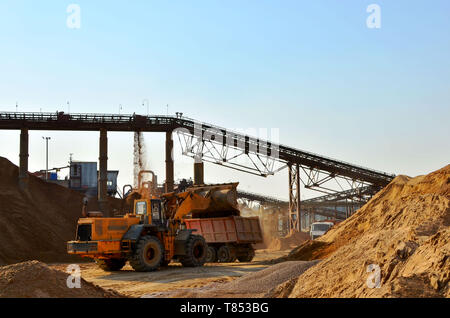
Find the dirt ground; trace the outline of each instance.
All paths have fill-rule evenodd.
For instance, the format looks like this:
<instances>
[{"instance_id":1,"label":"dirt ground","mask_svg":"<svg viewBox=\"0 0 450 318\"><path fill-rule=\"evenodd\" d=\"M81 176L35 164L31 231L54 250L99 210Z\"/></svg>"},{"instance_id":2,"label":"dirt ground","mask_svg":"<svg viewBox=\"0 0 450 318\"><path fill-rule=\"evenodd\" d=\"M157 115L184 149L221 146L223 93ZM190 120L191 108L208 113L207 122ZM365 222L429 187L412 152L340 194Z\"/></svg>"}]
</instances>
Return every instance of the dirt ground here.
<instances>
[{"instance_id":1,"label":"dirt ground","mask_svg":"<svg viewBox=\"0 0 450 318\"><path fill-rule=\"evenodd\" d=\"M82 278L89 282L106 289L111 289L129 297L171 297L175 291L186 290L193 288L197 289L213 283L225 283L233 280L246 274L259 271L268 267L265 261L284 256L288 254L289 250L283 251L257 250L254 260L249 263L239 263L205 264L205 266L196 268L184 268L178 263L172 262L168 267L154 272L146 273L139 273L134 271L128 264L119 272L106 272L98 268L95 263L79 263ZM49 264L49 267L60 270L65 271L68 264Z\"/></svg>"}]
</instances>

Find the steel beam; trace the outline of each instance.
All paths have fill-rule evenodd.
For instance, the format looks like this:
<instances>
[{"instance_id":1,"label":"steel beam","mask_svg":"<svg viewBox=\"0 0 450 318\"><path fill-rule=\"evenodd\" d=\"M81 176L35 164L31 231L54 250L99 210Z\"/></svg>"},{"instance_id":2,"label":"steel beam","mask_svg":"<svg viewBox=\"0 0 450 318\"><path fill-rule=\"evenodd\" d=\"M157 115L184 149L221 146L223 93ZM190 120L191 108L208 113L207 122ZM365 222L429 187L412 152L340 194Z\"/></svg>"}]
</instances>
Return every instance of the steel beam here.
<instances>
[{"instance_id":1,"label":"steel beam","mask_svg":"<svg viewBox=\"0 0 450 318\"><path fill-rule=\"evenodd\" d=\"M106 216L110 216L109 214L109 210L107 194L107 172L108 150L108 146L107 133L106 129L100 129L99 153L99 168L98 191L98 199L100 211Z\"/></svg>"}]
</instances>

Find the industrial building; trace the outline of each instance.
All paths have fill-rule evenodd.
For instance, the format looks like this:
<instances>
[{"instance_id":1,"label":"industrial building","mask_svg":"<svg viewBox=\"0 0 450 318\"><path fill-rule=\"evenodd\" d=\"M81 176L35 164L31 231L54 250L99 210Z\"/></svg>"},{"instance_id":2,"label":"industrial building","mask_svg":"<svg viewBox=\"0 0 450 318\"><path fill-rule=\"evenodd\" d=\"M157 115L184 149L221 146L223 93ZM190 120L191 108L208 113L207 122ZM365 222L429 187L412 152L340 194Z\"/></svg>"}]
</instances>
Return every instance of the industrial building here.
<instances>
[{"instance_id":1,"label":"industrial building","mask_svg":"<svg viewBox=\"0 0 450 318\"><path fill-rule=\"evenodd\" d=\"M70 163L69 188L86 193L88 195L97 196L98 181L99 173L97 169L97 162L71 161ZM107 192L109 196L115 196L117 193L117 179L119 171L115 170L113 171L107 170Z\"/></svg>"},{"instance_id":2,"label":"industrial building","mask_svg":"<svg viewBox=\"0 0 450 318\"><path fill-rule=\"evenodd\" d=\"M89 196L97 196L99 172L97 169L97 162L79 161L70 161L70 165L65 167L49 169L48 173L44 170L38 171L32 174L38 177L44 179L48 182L55 183L74 190L82 192ZM107 170L107 195L114 197L117 193L117 180L119 172L118 170ZM63 169L66 169L69 168L69 176L64 179L58 179L58 172Z\"/></svg>"}]
</instances>

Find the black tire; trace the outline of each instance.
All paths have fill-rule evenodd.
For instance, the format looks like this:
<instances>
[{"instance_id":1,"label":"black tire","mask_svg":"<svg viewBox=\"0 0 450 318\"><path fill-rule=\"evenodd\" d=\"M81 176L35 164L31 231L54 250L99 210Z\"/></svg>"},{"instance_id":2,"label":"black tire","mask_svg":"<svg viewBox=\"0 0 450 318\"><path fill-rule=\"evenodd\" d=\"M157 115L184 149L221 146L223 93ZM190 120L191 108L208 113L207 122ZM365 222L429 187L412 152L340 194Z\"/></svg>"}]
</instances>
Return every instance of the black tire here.
<instances>
[{"instance_id":1,"label":"black tire","mask_svg":"<svg viewBox=\"0 0 450 318\"><path fill-rule=\"evenodd\" d=\"M247 253L248 254L242 254L237 256L237 258L239 261L240 262L251 262L255 255L255 251L253 249L249 249Z\"/></svg>"},{"instance_id":2,"label":"black tire","mask_svg":"<svg viewBox=\"0 0 450 318\"><path fill-rule=\"evenodd\" d=\"M207 248L208 248L207 244L205 240L202 236L198 235L190 235L186 243L186 255L181 256L180 259L181 264L186 267L196 267L203 266L206 261Z\"/></svg>"},{"instance_id":3,"label":"black tire","mask_svg":"<svg viewBox=\"0 0 450 318\"><path fill-rule=\"evenodd\" d=\"M236 256L235 249L227 245L224 245L220 247L217 253L217 256L218 262L223 263L233 262L236 260Z\"/></svg>"},{"instance_id":4,"label":"black tire","mask_svg":"<svg viewBox=\"0 0 450 318\"><path fill-rule=\"evenodd\" d=\"M140 238L138 242L135 250L129 260L130 264L135 271L142 272L147 272L157 270L161 265L164 260L164 248L162 244L158 238L154 236L147 235Z\"/></svg>"},{"instance_id":5,"label":"black tire","mask_svg":"<svg viewBox=\"0 0 450 318\"><path fill-rule=\"evenodd\" d=\"M125 259L95 259L95 261L99 267L105 271L118 271L122 269L125 265L127 260Z\"/></svg>"},{"instance_id":6,"label":"black tire","mask_svg":"<svg viewBox=\"0 0 450 318\"><path fill-rule=\"evenodd\" d=\"M209 263L213 263L217 261L217 249L212 246L208 246L206 253L206 262Z\"/></svg>"}]
</instances>

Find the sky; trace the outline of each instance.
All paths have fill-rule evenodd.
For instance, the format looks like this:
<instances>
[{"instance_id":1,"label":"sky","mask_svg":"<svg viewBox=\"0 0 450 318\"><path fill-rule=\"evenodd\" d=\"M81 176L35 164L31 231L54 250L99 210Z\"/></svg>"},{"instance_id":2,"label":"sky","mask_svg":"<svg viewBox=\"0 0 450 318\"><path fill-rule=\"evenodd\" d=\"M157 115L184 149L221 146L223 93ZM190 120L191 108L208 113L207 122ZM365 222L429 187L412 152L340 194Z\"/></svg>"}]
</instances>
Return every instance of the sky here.
<instances>
[{"instance_id":1,"label":"sky","mask_svg":"<svg viewBox=\"0 0 450 318\"><path fill-rule=\"evenodd\" d=\"M75 113L118 113L121 104L121 113L148 113L142 102L148 98L150 114L173 114L178 111L191 118L233 129L253 130L279 129L279 143L385 172L413 176L428 173L450 163L450 1L425 1L289 0L119 1L46 1L2 0L0 4L0 111L20 111L53 112L57 110ZM42 136L50 136L49 166L66 166L71 152L75 160L98 161L98 132L53 132L31 131L30 136L30 171L45 169L45 146ZM265 179L209 164L205 164L206 182L240 181L240 189L288 198L288 180L286 170ZM132 133L109 133L109 169L119 170L119 185L132 182ZM164 181L164 135L155 133L145 133L150 168ZM0 131L0 154L18 165L19 131ZM182 156L175 138L175 178L193 177L193 160ZM372 13L366 9L371 3L380 6L380 28L367 28L367 19ZM77 4L80 9L80 28L69 28L67 22L73 12L66 12L70 4ZM303 199L317 194L302 190Z\"/></svg>"}]
</instances>

